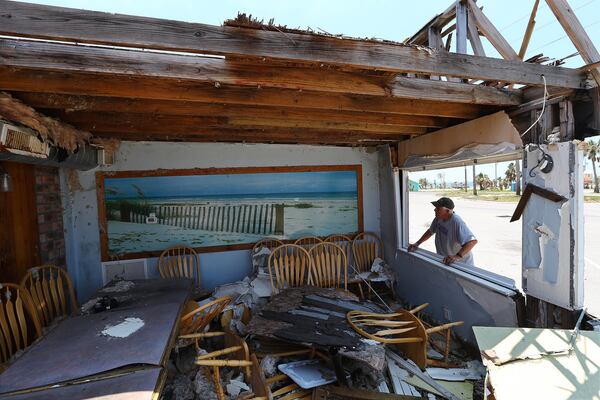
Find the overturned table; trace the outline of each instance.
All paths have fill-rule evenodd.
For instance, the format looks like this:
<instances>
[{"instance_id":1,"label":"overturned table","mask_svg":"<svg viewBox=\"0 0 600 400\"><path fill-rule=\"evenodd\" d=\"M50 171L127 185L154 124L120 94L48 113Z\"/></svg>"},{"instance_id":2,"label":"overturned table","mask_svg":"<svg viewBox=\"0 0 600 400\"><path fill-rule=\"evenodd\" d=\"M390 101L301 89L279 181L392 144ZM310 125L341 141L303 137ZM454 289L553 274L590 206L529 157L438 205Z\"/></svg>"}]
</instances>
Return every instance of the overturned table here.
<instances>
[{"instance_id":1,"label":"overturned table","mask_svg":"<svg viewBox=\"0 0 600 400\"><path fill-rule=\"evenodd\" d=\"M157 279L138 281L119 281L100 290L95 297L109 296L117 300L119 305L110 310L66 319L31 346L0 375L0 399L65 399L82 399L105 396L112 399L150 400L160 390L165 378L164 368L175 340L180 316L191 291L191 281L184 279Z\"/></svg>"},{"instance_id":2,"label":"overturned table","mask_svg":"<svg viewBox=\"0 0 600 400\"><path fill-rule=\"evenodd\" d=\"M248 333L260 337L288 342L327 351L332 356L337 371L340 366L340 355L363 362L380 371L384 369L385 363L385 349L383 344L365 339L355 332L346 320L346 312L353 310L359 310L379 313L383 312L376 304L369 302L359 302L357 297L347 291L311 287L285 289L272 297L259 314L253 316L248 326ZM346 379L338 373L338 379L342 382Z\"/></svg>"}]
</instances>

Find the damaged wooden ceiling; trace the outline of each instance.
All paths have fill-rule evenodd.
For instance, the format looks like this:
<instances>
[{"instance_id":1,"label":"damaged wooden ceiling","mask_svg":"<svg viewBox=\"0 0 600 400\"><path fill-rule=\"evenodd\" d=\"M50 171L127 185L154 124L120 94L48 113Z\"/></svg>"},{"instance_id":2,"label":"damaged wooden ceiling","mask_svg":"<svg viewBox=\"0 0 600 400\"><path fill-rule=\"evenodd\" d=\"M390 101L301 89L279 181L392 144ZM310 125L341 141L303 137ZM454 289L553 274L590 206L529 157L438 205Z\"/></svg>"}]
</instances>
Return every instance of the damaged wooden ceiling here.
<instances>
[{"instance_id":1,"label":"damaged wooden ceiling","mask_svg":"<svg viewBox=\"0 0 600 400\"><path fill-rule=\"evenodd\" d=\"M133 140L204 141L369 145L393 142L453 125L523 103L523 89L509 89L511 83L540 87L544 76L549 87L576 89L584 85L587 77L585 71L432 50L422 46L334 37L306 32L274 29L260 25L250 27L231 22L223 27L54 7L1 0L0 6L0 45L0 89L43 114L59 119L98 138ZM445 80L432 80L432 76L449 77ZM481 82L502 82L502 85L488 85Z\"/></svg>"}]
</instances>

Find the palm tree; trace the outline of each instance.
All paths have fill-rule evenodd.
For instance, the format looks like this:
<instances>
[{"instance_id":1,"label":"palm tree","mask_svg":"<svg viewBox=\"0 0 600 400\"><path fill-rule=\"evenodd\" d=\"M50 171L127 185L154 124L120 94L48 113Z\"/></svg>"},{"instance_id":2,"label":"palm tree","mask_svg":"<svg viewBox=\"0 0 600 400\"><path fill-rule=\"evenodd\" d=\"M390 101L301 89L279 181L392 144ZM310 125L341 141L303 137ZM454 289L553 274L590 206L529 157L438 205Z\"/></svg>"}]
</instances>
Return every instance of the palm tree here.
<instances>
[{"instance_id":1,"label":"palm tree","mask_svg":"<svg viewBox=\"0 0 600 400\"><path fill-rule=\"evenodd\" d=\"M517 174L515 166L515 165L516 164L511 162L507 167L507 171L506 169L505 174L506 179L509 183L509 185L513 183L517 178Z\"/></svg>"},{"instance_id":2,"label":"palm tree","mask_svg":"<svg viewBox=\"0 0 600 400\"><path fill-rule=\"evenodd\" d=\"M595 163L600 160L600 140L595 142L592 140L586 143L586 148L585 153L588 159L590 159L592 163L594 180L594 193L599 193L600 191Z\"/></svg>"},{"instance_id":3,"label":"palm tree","mask_svg":"<svg viewBox=\"0 0 600 400\"><path fill-rule=\"evenodd\" d=\"M479 185L480 189L480 190L484 190L487 185L488 187L490 180L488 176L483 174L484 173L479 173L476 178L476 183Z\"/></svg>"}]
</instances>

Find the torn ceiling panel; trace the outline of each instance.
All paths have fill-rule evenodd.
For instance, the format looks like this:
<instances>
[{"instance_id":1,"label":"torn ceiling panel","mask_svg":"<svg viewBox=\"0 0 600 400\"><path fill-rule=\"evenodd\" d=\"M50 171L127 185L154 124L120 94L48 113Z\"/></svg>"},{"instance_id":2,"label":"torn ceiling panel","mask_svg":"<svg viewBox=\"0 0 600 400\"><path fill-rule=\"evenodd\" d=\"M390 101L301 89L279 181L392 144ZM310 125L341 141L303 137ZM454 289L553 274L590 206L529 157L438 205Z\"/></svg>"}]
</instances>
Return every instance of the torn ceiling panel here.
<instances>
[{"instance_id":1,"label":"torn ceiling panel","mask_svg":"<svg viewBox=\"0 0 600 400\"><path fill-rule=\"evenodd\" d=\"M518 132L505 112L501 111L491 115L486 116L405 141L400 142L398 148L398 161L400 166L406 169L413 169L426 168L431 169L471 163L475 160L490 159L513 159L517 158L522 147L522 141Z\"/></svg>"},{"instance_id":2,"label":"torn ceiling panel","mask_svg":"<svg viewBox=\"0 0 600 400\"><path fill-rule=\"evenodd\" d=\"M581 331L571 347L572 331L544 329L473 327L484 363L488 369L488 380L496 400L519 399L600 399L600 332Z\"/></svg>"},{"instance_id":3,"label":"torn ceiling panel","mask_svg":"<svg viewBox=\"0 0 600 400\"><path fill-rule=\"evenodd\" d=\"M25 126L37 132L43 140L47 140L55 145L71 152L89 142L91 135L89 132L79 130L72 126L55 119L45 116L39 113L34 109L14 98L9 94L5 92L0 92L0 118Z\"/></svg>"}]
</instances>

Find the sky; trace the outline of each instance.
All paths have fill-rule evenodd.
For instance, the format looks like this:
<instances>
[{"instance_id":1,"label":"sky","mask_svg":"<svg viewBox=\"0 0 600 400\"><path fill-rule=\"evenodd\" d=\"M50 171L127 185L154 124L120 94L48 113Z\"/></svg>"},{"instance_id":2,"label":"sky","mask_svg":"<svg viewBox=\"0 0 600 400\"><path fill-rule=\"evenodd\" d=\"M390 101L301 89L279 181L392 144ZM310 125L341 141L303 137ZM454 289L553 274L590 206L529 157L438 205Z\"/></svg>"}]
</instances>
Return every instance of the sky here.
<instances>
[{"instance_id":1,"label":"sky","mask_svg":"<svg viewBox=\"0 0 600 400\"><path fill-rule=\"evenodd\" d=\"M144 197L169 197L175 194L180 197L251 194L311 193L319 193L326 192L330 193L357 192L357 179L355 171L267 173L215 175L170 176L135 178L109 178L105 179L106 199L139 197L140 192Z\"/></svg>"},{"instance_id":2,"label":"sky","mask_svg":"<svg viewBox=\"0 0 600 400\"><path fill-rule=\"evenodd\" d=\"M159 0L41 0L29 2L35 3L116 13L219 25L226 19L234 18L238 12L249 14L266 22L273 18L276 24L296 28L306 29L363 38L376 38L401 41L415 33L434 16L448 8L453 0L428 0L417 2L402 0L373 0L369 1L349 0L209 0L171 0L167 2ZM518 53L534 0L480 0L476 3ZM541 53L555 59L561 59L577 52L544 0L540 0L535 27L525 58ZM567 0L593 42L600 50L600 0ZM464 180L463 168L448 170L446 179L450 182ZM578 56L566 59L565 67L577 68L587 64ZM488 57L500 57L488 41L481 38ZM495 176L493 165L478 165L478 172L482 172L491 177ZM433 181L437 171L414 173L416 179L424 177ZM507 162L498 167L498 176L505 171ZM591 164L587 162L586 171L591 170Z\"/></svg>"}]
</instances>

